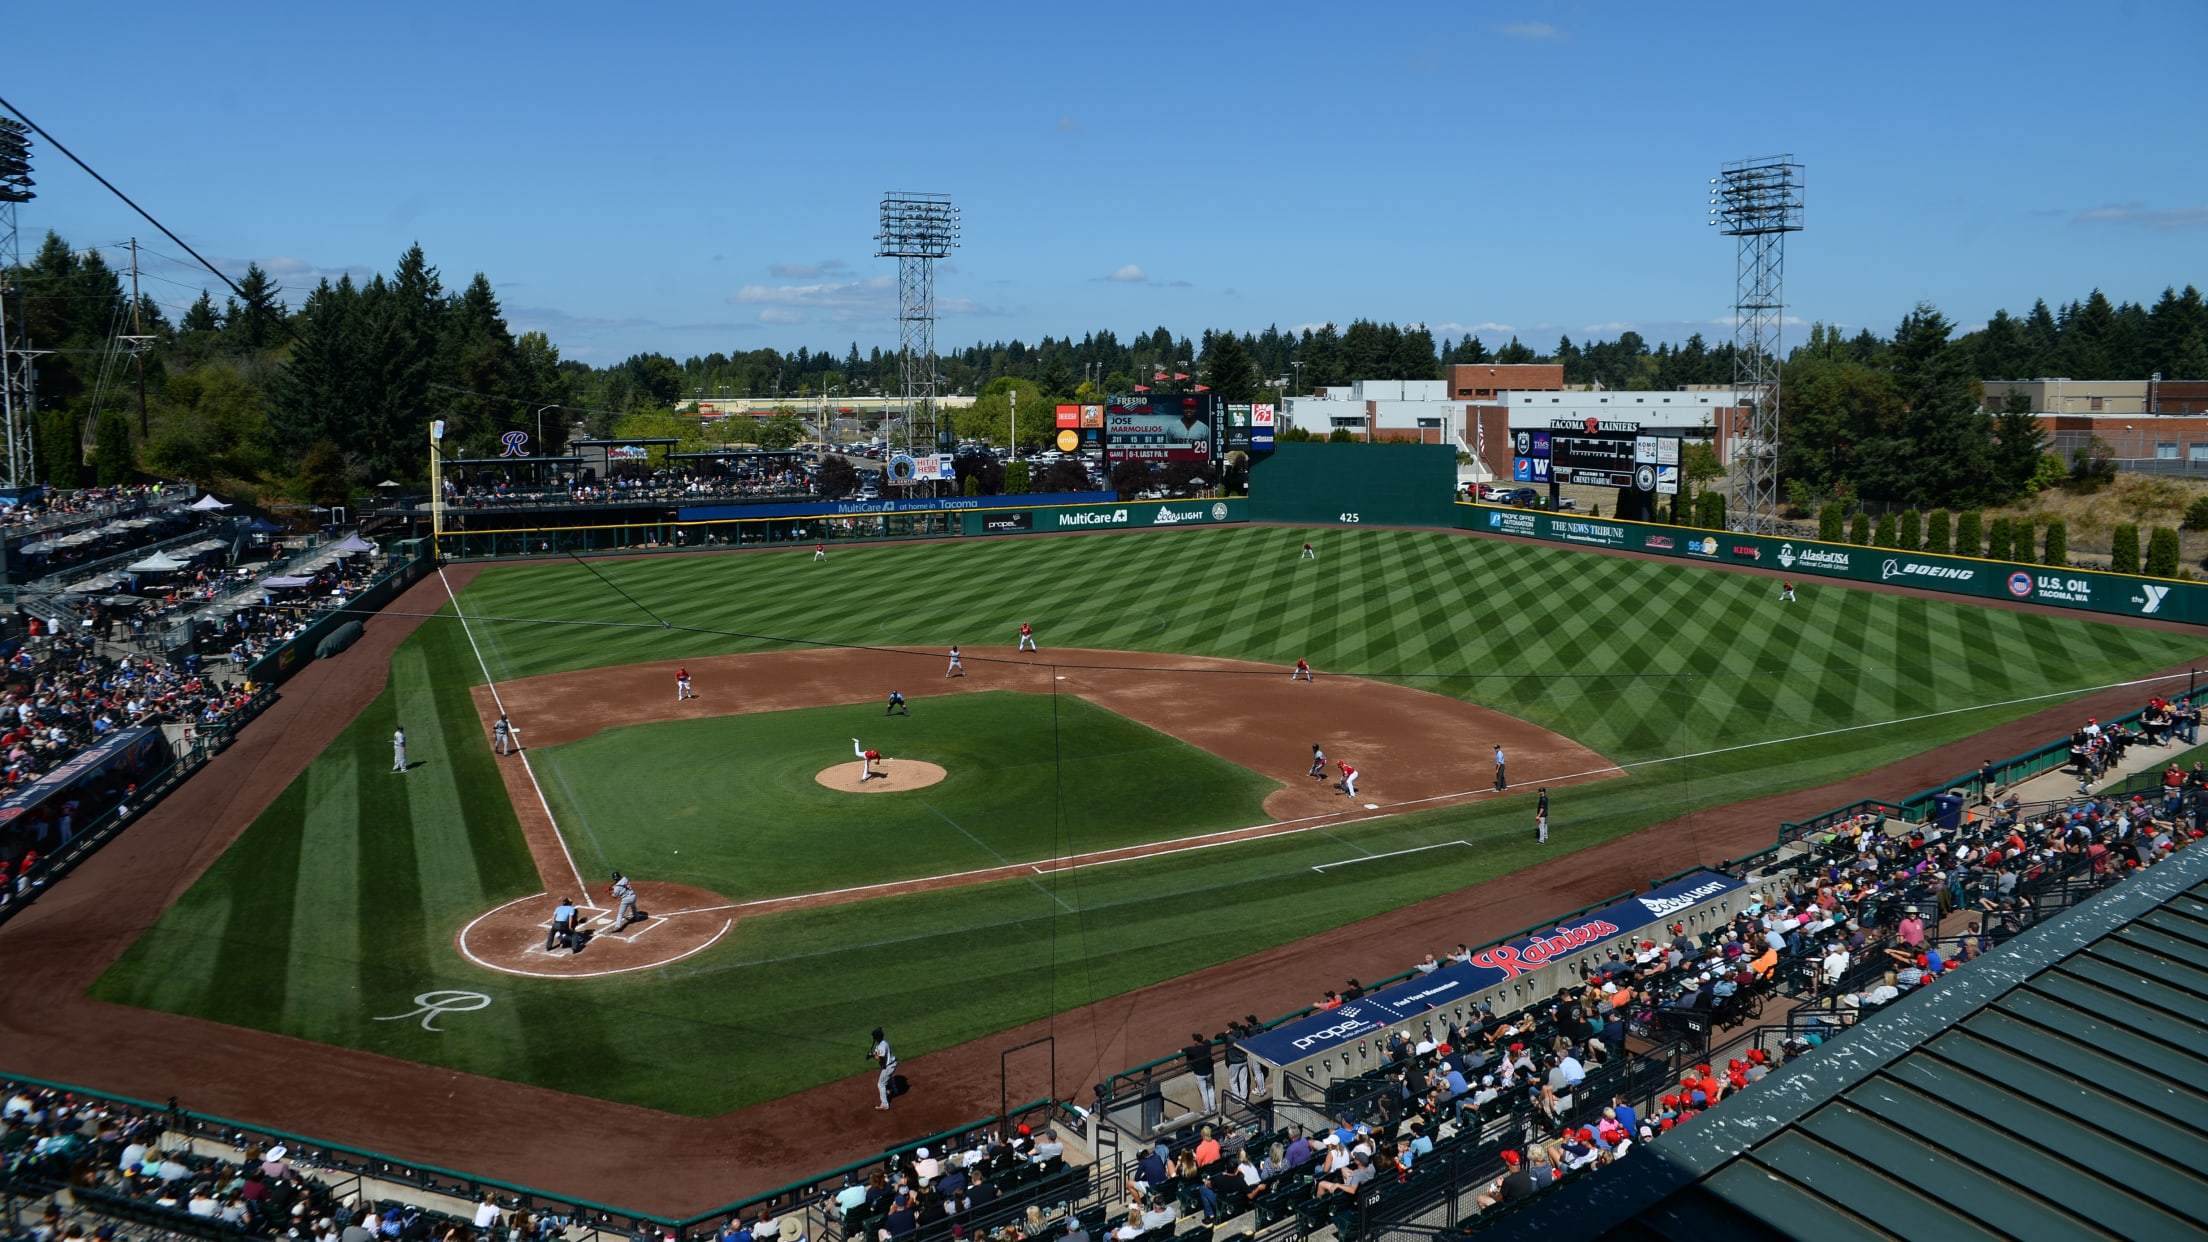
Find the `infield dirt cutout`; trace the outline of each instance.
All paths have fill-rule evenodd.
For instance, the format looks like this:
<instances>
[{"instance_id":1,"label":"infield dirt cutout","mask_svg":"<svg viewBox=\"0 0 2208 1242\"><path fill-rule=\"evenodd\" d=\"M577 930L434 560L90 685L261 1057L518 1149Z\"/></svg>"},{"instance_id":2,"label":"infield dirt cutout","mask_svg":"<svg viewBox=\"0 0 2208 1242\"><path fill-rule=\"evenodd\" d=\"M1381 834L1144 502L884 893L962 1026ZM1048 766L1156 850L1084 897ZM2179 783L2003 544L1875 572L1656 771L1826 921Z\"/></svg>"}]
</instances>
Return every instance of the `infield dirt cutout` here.
<instances>
[{"instance_id":1,"label":"infield dirt cutout","mask_svg":"<svg viewBox=\"0 0 2208 1242\"><path fill-rule=\"evenodd\" d=\"M895 758L878 759L872 774L862 781L857 759L840 762L817 772L814 779L822 786L844 792L874 794L917 790L940 783L948 774L942 766L927 761Z\"/></svg>"},{"instance_id":2,"label":"infield dirt cutout","mask_svg":"<svg viewBox=\"0 0 2208 1242\"><path fill-rule=\"evenodd\" d=\"M473 688L487 747L502 701L525 746L542 749L625 725L880 702L890 690L902 690L915 713L938 696L992 690L1073 695L1282 783L1262 804L1273 822L1197 836L955 873L735 903L700 889L672 901L653 892L680 888L637 880L642 907L657 917L573 955L542 951L550 913L561 891L583 883L520 754L498 764L547 893L485 913L460 933L462 953L485 968L518 974L575 977L649 968L702 952L744 917L1020 878L1271 836L1493 797L1492 748L1504 746L1513 778L1509 794L1622 774L1609 760L1566 737L1478 704L1386 682L1318 673L1313 681L1291 681L1285 666L1163 653L966 647L964 677L948 677L938 649L807 650L687 658L542 675ZM944 778L941 767L904 758L886 762L890 778L858 782L859 762L846 756L815 774L821 785L858 794L915 790ZM1311 745L1360 769L1357 799L1340 794L1331 762L1324 781L1309 774ZM677 701L670 692L678 666L689 668L697 697Z\"/></svg>"}]
</instances>

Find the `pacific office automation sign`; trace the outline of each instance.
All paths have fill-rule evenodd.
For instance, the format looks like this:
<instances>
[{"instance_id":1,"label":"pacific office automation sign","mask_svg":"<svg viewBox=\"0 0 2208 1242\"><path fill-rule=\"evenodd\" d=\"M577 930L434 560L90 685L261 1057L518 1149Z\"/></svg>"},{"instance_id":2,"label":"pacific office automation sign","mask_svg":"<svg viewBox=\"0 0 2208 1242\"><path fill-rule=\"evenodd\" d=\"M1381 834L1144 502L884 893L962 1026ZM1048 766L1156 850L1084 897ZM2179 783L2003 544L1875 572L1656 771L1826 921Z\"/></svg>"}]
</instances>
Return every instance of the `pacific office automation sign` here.
<instances>
[{"instance_id":1,"label":"pacific office automation sign","mask_svg":"<svg viewBox=\"0 0 2208 1242\"><path fill-rule=\"evenodd\" d=\"M1695 906L1743 887L1743 881L1709 872L1697 872L1649 893L1565 920L1553 928L1481 950L1468 964L1451 965L1243 1041L1245 1050L1272 1064L1293 1063L1421 1017L1440 1007L1473 998L1528 972L1659 924Z\"/></svg>"}]
</instances>

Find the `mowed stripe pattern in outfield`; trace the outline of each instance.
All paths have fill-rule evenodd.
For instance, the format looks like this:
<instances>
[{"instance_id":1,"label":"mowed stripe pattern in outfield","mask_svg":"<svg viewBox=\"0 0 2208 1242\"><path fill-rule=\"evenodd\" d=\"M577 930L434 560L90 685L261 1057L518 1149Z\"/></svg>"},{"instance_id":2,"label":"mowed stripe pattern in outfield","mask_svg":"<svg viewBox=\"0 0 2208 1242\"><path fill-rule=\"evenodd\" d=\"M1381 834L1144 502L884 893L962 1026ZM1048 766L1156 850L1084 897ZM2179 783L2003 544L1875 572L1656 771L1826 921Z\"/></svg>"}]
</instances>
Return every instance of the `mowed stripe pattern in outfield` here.
<instances>
[{"instance_id":1,"label":"mowed stripe pattern in outfield","mask_svg":"<svg viewBox=\"0 0 2208 1242\"><path fill-rule=\"evenodd\" d=\"M886 1022L911 1056L1518 870L1542 855L1530 833L1530 790L1441 811L1016 882L746 920L710 951L671 968L585 983L491 977L459 960L450 936L471 915L536 886L466 687L481 676L459 625L441 619L401 648L391 688L100 984L99 995L675 1111L714 1114L863 1069L865 1029ZM1946 708L2086 687L2174 664L2202 649L2196 637L1819 586L1783 607L1770 580L1429 532L1321 532L1319 562L1297 562L1301 531L1248 529L836 549L818 566L802 551L492 568L463 596L470 613L540 618L475 626L496 677L777 647L775 635L852 644L1010 643L1023 618L1050 645L1173 650L1387 674L1531 719L1629 764L1806 733L1816 739L1634 769L1630 777L1559 792L1555 850L1586 848L1697 808L1848 775L2032 710L2022 704L1918 723L1880 724ZM429 1033L415 1021L381 1021L437 987L482 991L494 1003ZM388 733L405 718L422 769L389 776ZM1466 843L1315 872L1314 867L1450 842ZM1339 984L1329 963L1313 962L1312 988Z\"/></svg>"},{"instance_id":2,"label":"mowed stripe pattern in outfield","mask_svg":"<svg viewBox=\"0 0 2208 1242\"><path fill-rule=\"evenodd\" d=\"M1322 531L1318 562L1297 559L1303 532L1270 528L836 549L825 563L799 552L644 559L486 570L463 597L470 614L527 619L476 627L494 678L699 654L770 649L789 639L835 644L933 647L1010 642L1027 619L1047 646L1137 648L1291 663L1301 655L1325 670L1397 677L1524 716L1622 761L1653 758L2106 680L2110 669L2164 664L2198 644L2166 633L1818 585L1802 586L1798 604L1782 605L1767 578L1424 532ZM669 633L660 620L706 632ZM628 626L541 624L542 619Z\"/></svg>"}]
</instances>

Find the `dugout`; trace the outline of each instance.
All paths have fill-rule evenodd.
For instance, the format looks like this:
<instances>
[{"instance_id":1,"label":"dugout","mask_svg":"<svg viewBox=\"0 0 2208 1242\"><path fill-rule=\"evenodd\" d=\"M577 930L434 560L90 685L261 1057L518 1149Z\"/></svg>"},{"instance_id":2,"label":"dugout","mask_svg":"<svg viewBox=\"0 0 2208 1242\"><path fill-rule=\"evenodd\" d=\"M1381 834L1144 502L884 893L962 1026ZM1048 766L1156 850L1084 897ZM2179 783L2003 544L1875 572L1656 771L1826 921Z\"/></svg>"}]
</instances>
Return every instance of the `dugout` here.
<instances>
[{"instance_id":1,"label":"dugout","mask_svg":"<svg viewBox=\"0 0 2208 1242\"><path fill-rule=\"evenodd\" d=\"M1242 1041L1254 1075L1260 1075L1274 1102L1276 1124L1329 1125L1329 1086L1387 1066L1386 1041L1399 1031L1414 1041L1441 1038L1485 1002L1497 1017L1518 1013L1596 975L1614 949L1630 960L1628 948L1642 938L1668 944L1674 924L1697 936L1724 923L1754 899L1743 881L1710 871L1694 871L1641 895L1626 897L1474 952L1470 963L1452 964L1426 975L1416 975L1330 1010L1321 1010Z\"/></svg>"},{"instance_id":2,"label":"dugout","mask_svg":"<svg viewBox=\"0 0 2208 1242\"><path fill-rule=\"evenodd\" d=\"M1253 521L1297 524L1453 527L1457 464L1455 450L1449 446L1390 442L1280 442L1270 454L1252 454L1248 489Z\"/></svg>"}]
</instances>

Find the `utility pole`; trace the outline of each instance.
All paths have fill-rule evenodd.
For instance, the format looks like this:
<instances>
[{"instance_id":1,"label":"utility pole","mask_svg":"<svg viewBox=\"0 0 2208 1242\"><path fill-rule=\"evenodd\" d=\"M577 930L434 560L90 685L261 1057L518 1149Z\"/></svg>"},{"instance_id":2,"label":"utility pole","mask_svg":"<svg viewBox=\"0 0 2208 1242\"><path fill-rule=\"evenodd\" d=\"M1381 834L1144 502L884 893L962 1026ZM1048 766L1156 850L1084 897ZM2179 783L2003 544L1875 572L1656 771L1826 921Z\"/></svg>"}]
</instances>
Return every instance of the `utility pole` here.
<instances>
[{"instance_id":1,"label":"utility pole","mask_svg":"<svg viewBox=\"0 0 2208 1242\"><path fill-rule=\"evenodd\" d=\"M1017 460L1017 388L1009 390L1008 395L1010 406L1010 432L1009 436L1013 460Z\"/></svg>"},{"instance_id":2,"label":"utility pole","mask_svg":"<svg viewBox=\"0 0 2208 1242\"><path fill-rule=\"evenodd\" d=\"M143 333L140 308L138 246L134 236L130 239L132 286L132 334L133 353L136 365L137 398L142 440L150 439L145 380L144 353L148 339Z\"/></svg>"}]
</instances>

